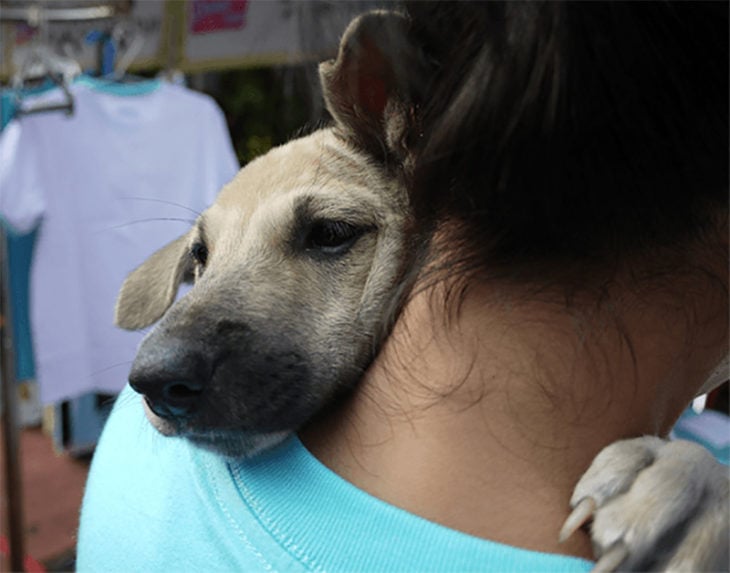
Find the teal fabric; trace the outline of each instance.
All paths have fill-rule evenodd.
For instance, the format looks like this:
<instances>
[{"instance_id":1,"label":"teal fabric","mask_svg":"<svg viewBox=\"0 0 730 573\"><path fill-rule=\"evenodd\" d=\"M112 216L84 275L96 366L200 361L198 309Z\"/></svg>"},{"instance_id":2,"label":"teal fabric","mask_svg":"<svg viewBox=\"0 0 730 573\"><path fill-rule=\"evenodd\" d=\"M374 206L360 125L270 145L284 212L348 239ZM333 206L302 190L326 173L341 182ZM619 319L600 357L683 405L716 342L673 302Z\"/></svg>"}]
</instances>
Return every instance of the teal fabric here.
<instances>
[{"instance_id":1,"label":"teal fabric","mask_svg":"<svg viewBox=\"0 0 730 573\"><path fill-rule=\"evenodd\" d=\"M232 462L193 447L181 439L161 437L146 421L139 397L127 388L120 396L102 436L93 461L82 510L78 547L77 571L177 571L255 571L406 572L492 571L531 572L587 572L593 564L577 558L534 552L478 539L433 523L373 498L330 471L311 455L296 437L250 460Z\"/></svg>"},{"instance_id":2,"label":"teal fabric","mask_svg":"<svg viewBox=\"0 0 730 573\"><path fill-rule=\"evenodd\" d=\"M16 381L23 381L35 378L35 367L32 343L30 319L30 291L29 286L32 255L36 240L37 234L36 230L26 234L17 234L6 224L10 291L13 303L12 316Z\"/></svg>"},{"instance_id":3,"label":"teal fabric","mask_svg":"<svg viewBox=\"0 0 730 573\"><path fill-rule=\"evenodd\" d=\"M19 381L35 378L35 372L29 311L29 292L30 272L33 250L37 234L35 230L25 234L16 233L11 226L4 222L0 213L0 225L3 225L7 234L7 242L9 277L9 288L13 304L12 309L12 323L15 366L15 378ZM15 115L16 105L16 99L15 92L11 90L3 90L0 94L0 132Z\"/></svg>"},{"instance_id":4,"label":"teal fabric","mask_svg":"<svg viewBox=\"0 0 730 573\"><path fill-rule=\"evenodd\" d=\"M126 78L125 81L120 81L102 78L98 78L87 75L83 75L76 79L74 83L80 83L96 90L115 95L131 97L149 94L160 86L162 80L155 78L151 79L141 78L137 79L131 78Z\"/></svg>"},{"instance_id":5,"label":"teal fabric","mask_svg":"<svg viewBox=\"0 0 730 573\"><path fill-rule=\"evenodd\" d=\"M697 414L690 408L683 413L672 431L672 438L693 441L705 447L717 460L725 465L730 465L730 416L717 411L707 410Z\"/></svg>"}]
</instances>

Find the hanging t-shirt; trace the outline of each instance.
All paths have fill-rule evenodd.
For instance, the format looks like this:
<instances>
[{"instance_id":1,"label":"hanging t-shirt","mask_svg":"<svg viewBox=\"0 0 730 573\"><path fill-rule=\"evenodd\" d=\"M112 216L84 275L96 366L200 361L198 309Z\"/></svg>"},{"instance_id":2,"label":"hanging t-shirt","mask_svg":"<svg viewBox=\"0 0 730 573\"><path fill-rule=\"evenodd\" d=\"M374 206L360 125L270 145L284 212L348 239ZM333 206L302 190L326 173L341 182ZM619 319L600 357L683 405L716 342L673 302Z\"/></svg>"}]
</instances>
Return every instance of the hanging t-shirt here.
<instances>
[{"instance_id":1,"label":"hanging t-shirt","mask_svg":"<svg viewBox=\"0 0 730 573\"><path fill-rule=\"evenodd\" d=\"M591 562L573 557L538 552L480 539L426 520L373 497L338 476L321 463L294 437L273 449L245 461L231 461L199 449L183 439L162 437L146 420L139 395L127 388L120 396L104 430L93 461L82 508L77 555L77 571L135 571L158 572L182 571L295 572L423 573L474 572L541 572L584 573L592 568Z\"/></svg>"},{"instance_id":2,"label":"hanging t-shirt","mask_svg":"<svg viewBox=\"0 0 730 573\"><path fill-rule=\"evenodd\" d=\"M126 275L158 248L186 232L197 215L212 202L218 190L235 175L238 165L221 111L211 98L179 86L164 84L138 95L120 95L136 87L120 85L118 94L89 80L72 85L76 112L71 116L56 112L23 117L10 123L0 136L0 213L11 226L22 233L40 224L31 277L31 317L37 374L43 402L49 403L77 396L90 391L117 392L122 388L142 334L123 331L113 326L113 311L117 293ZM58 99L61 95L56 90L37 98Z\"/></svg>"}]
</instances>

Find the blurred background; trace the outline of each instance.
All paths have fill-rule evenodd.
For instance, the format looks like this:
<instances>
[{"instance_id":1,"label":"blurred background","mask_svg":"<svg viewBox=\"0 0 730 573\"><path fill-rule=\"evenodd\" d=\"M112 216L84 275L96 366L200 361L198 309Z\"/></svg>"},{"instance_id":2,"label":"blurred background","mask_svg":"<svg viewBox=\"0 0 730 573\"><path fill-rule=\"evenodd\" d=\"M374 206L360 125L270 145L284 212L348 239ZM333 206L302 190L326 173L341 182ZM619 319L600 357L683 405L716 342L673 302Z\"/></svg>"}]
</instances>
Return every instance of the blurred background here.
<instances>
[{"instance_id":1,"label":"blurred background","mask_svg":"<svg viewBox=\"0 0 730 573\"><path fill-rule=\"evenodd\" d=\"M184 233L239 167L271 148L327 120L318 85L317 63L335 55L340 34L354 15L378 6L399 7L395 2L316 0L0 0L0 348L2 473L0 477L0 570L67 571L74 569L74 549L79 509L90 460L115 396L124 386L136 347L144 333L123 332L113 326L114 299L124 277L154 251ZM726 463L730 458L727 418L712 418L711 409L727 412L727 383L721 390L701 399L683 417L674 434L701 441Z\"/></svg>"},{"instance_id":2,"label":"blurred background","mask_svg":"<svg viewBox=\"0 0 730 573\"><path fill-rule=\"evenodd\" d=\"M121 333L112 325L113 297L124 276L152 252L183 233L240 166L304 130L312 129L326 119L318 86L317 63L335 55L340 34L352 16L383 3L369 1L217 0L0 0L0 215L3 295L0 310L3 424L1 430L4 468L0 479L0 569L13 570L8 555L22 550L25 570L72 570L79 508L90 459L115 396L123 386L141 333Z\"/></svg>"}]
</instances>

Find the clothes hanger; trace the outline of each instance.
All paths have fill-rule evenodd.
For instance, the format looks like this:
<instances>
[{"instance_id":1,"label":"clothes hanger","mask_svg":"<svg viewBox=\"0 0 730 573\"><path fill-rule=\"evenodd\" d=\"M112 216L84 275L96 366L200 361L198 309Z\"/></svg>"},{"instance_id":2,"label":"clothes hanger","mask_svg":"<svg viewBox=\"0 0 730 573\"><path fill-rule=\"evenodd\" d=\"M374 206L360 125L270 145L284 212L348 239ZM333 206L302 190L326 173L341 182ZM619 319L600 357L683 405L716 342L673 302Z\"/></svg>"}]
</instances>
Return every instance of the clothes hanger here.
<instances>
[{"instance_id":1,"label":"clothes hanger","mask_svg":"<svg viewBox=\"0 0 730 573\"><path fill-rule=\"evenodd\" d=\"M64 111L70 116L74 110L74 100L69 88L74 79L82 73L80 64L75 60L69 57L60 55L39 40L23 59L18 70L13 76L12 85L16 94L16 115L23 116L44 112L59 111ZM23 104L22 92L32 85L42 85L48 81L60 88L63 98L61 102L42 102L35 104Z\"/></svg>"},{"instance_id":2,"label":"clothes hanger","mask_svg":"<svg viewBox=\"0 0 730 573\"><path fill-rule=\"evenodd\" d=\"M118 81L129 78L126 74L129 67L140 53L145 43L145 38L138 25L129 19L124 19L115 23L111 33L111 38L117 49L117 56L114 66L113 77ZM132 80L142 79L131 76Z\"/></svg>"},{"instance_id":3,"label":"clothes hanger","mask_svg":"<svg viewBox=\"0 0 730 573\"><path fill-rule=\"evenodd\" d=\"M93 31L86 36L86 42L99 44L99 74L95 76L86 74L79 80L93 88L122 96L137 95L144 95L156 90L162 84L159 80L126 73L129 67L138 56L146 41L140 27L131 20L125 18L117 21L110 31Z\"/></svg>"}]
</instances>

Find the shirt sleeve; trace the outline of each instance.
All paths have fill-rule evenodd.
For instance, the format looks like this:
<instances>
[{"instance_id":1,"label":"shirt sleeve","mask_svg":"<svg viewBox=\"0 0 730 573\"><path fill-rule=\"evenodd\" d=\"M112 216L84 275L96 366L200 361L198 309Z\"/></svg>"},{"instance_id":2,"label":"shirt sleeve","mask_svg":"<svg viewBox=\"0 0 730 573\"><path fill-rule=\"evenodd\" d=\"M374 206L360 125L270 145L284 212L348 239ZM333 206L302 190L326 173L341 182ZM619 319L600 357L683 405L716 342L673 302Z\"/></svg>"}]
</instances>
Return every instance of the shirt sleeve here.
<instances>
[{"instance_id":1,"label":"shirt sleeve","mask_svg":"<svg viewBox=\"0 0 730 573\"><path fill-rule=\"evenodd\" d=\"M45 210L45 204L40 172L40 159L38 155L38 142L34 145L30 132L19 121L12 121L0 135L0 217L19 233L26 233L37 226Z\"/></svg>"}]
</instances>

